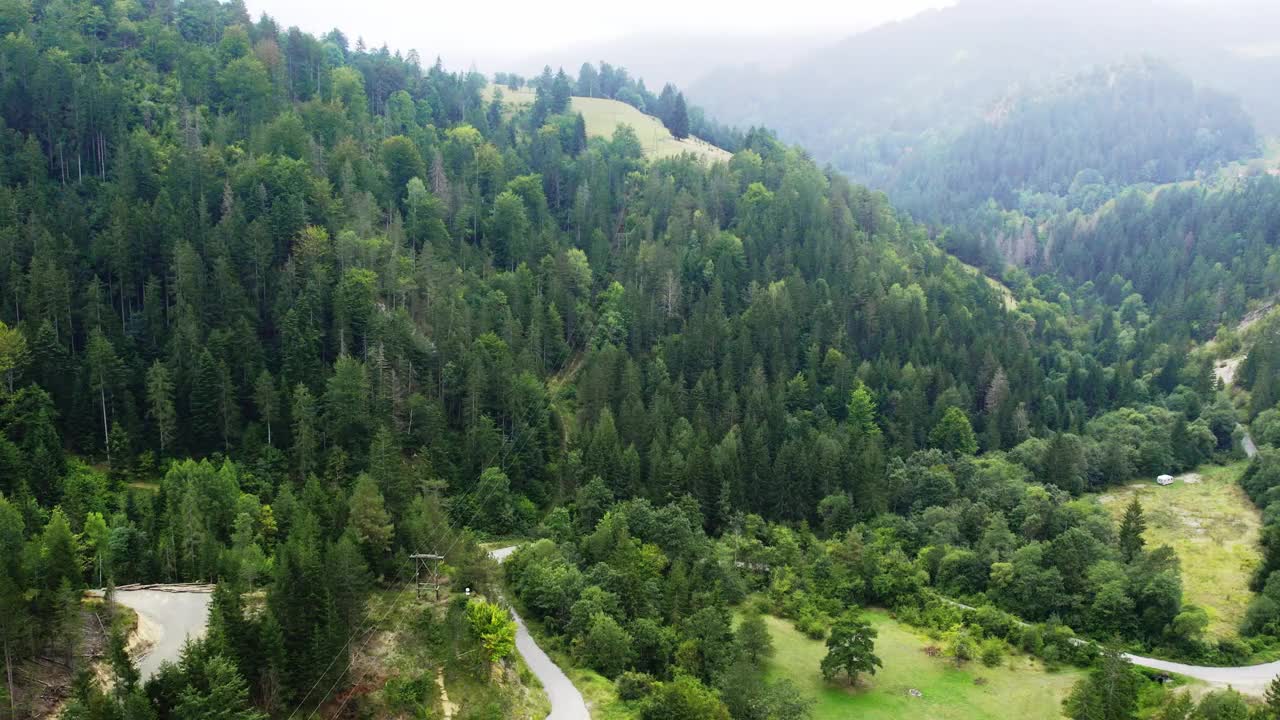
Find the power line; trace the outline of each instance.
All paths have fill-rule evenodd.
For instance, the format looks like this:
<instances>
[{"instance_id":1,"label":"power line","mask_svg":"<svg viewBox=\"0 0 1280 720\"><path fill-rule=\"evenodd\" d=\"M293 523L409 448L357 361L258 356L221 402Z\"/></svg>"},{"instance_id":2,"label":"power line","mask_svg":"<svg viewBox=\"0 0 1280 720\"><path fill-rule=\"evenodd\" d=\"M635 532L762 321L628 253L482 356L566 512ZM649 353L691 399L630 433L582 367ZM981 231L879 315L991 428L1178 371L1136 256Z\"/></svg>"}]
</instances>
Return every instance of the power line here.
<instances>
[{"instance_id":1,"label":"power line","mask_svg":"<svg viewBox=\"0 0 1280 720\"><path fill-rule=\"evenodd\" d=\"M290 720L299 711L324 676L333 666L339 656L350 647L355 638L385 621L400 604L407 593L407 586L395 598L387 610L375 624L367 622L373 613L368 613L356 632L349 636L342 649L338 651L291 713ZM446 526L446 536L450 534L454 535L454 539L442 555L447 557L458 544L466 527L478 516L482 506L478 502L475 510L467 520L459 525L457 531L451 526ZM353 654L348 660L346 669L336 677L326 693L308 716L308 720L316 714L350 668L355 659ZM505 469L506 462L516 447L523 443L528 433L523 433L512 443L507 446L499 465ZM582 337L577 349L578 353L584 352L589 341L588 337ZM483 468L490 468L499 451L496 451ZM359 645L359 650L363 650L371 638L372 634ZM338 712L342 710L351 696L348 696L339 707ZM404 569L397 576L397 582L403 581ZM495 489L491 487L485 491L485 498ZM478 485L469 494L473 494L481 489ZM564 369L572 366L572 356ZM530 419L537 406L530 408Z\"/></svg>"},{"instance_id":2,"label":"power line","mask_svg":"<svg viewBox=\"0 0 1280 720\"><path fill-rule=\"evenodd\" d=\"M348 658L347 666L343 672L338 675L317 705L308 716L308 720L313 717L319 710L345 674L350 670L351 665L354 661L355 654ZM380 619L377 624L379 625L383 622L390 616L391 612L398 608L402 601L407 595L407 587L396 596L387 611ZM447 556L456 546L461 539L463 530L455 531L449 527L450 532L455 536L453 541L442 555ZM504 454L501 465L505 466L505 462L510 453L518 444L524 440L524 435L522 435L517 442L508 447L508 452ZM479 515L480 506L477 505L476 510L469 519L458 527L464 528ZM353 695L348 695L339 706L336 714L340 714L342 710ZM372 637L372 632L360 645L358 651L362 651ZM351 641L357 636L354 633L344 646L343 650L350 646ZM331 661L329 667L334 663L342 651L340 651ZM486 496L494 490L491 486L486 492ZM369 625L366 629L371 630L374 625ZM323 672L317 680L317 684L324 674ZM486 467L491 465L487 463ZM326 668L326 672L330 669ZM309 690L308 696L311 694Z\"/></svg>"}]
</instances>

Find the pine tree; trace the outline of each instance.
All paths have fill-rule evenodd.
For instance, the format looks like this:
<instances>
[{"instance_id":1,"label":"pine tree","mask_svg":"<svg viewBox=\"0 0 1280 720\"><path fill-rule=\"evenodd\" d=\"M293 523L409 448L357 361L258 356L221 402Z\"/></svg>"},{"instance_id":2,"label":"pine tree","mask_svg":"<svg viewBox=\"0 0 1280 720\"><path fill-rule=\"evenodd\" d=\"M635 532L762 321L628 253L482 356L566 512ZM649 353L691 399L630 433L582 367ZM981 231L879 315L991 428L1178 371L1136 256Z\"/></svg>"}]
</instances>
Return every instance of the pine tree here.
<instances>
[{"instance_id":1,"label":"pine tree","mask_svg":"<svg viewBox=\"0 0 1280 720\"><path fill-rule=\"evenodd\" d=\"M295 387L292 408L292 425L294 463L297 468L299 477L304 478L315 469L318 460L317 413L315 400L306 386L300 383Z\"/></svg>"},{"instance_id":2,"label":"pine tree","mask_svg":"<svg viewBox=\"0 0 1280 720\"><path fill-rule=\"evenodd\" d=\"M95 329L91 334L87 348L87 359L91 388L99 399L103 437L103 447L110 461L108 406L108 396L114 393L120 362L111 343L100 329Z\"/></svg>"},{"instance_id":3,"label":"pine tree","mask_svg":"<svg viewBox=\"0 0 1280 720\"><path fill-rule=\"evenodd\" d=\"M1126 509L1119 532L1119 543L1121 555L1126 562L1130 562L1139 557L1145 544L1143 534L1146 528L1144 515L1142 507L1136 494Z\"/></svg>"},{"instance_id":4,"label":"pine tree","mask_svg":"<svg viewBox=\"0 0 1280 720\"><path fill-rule=\"evenodd\" d=\"M216 367L217 391L217 411L224 452L230 455L231 447L231 439L239 435L239 408L237 392L229 371L225 363L219 360Z\"/></svg>"},{"instance_id":5,"label":"pine tree","mask_svg":"<svg viewBox=\"0 0 1280 720\"><path fill-rule=\"evenodd\" d=\"M269 371L263 369L256 378L253 391L253 398L259 417L266 426L268 446L273 444L272 426L278 412L279 399L274 380Z\"/></svg>"},{"instance_id":6,"label":"pine tree","mask_svg":"<svg viewBox=\"0 0 1280 720\"><path fill-rule=\"evenodd\" d=\"M586 149L588 137L584 115L580 112L575 114L573 136L573 142L570 148L570 152L575 157Z\"/></svg>"},{"instance_id":7,"label":"pine tree","mask_svg":"<svg viewBox=\"0 0 1280 720\"><path fill-rule=\"evenodd\" d=\"M394 528L386 509L383 496L379 491L376 482L367 474L361 474L357 480L350 502L348 521L369 558L376 566L390 546Z\"/></svg>"},{"instance_id":8,"label":"pine tree","mask_svg":"<svg viewBox=\"0 0 1280 720\"><path fill-rule=\"evenodd\" d=\"M677 93L671 115L671 120L668 126L673 136L680 140L688 137L690 133L690 121L687 106L683 93Z\"/></svg>"},{"instance_id":9,"label":"pine tree","mask_svg":"<svg viewBox=\"0 0 1280 720\"><path fill-rule=\"evenodd\" d=\"M159 442L162 457L169 448L177 428L177 417L174 401L174 386L167 367L157 359L148 371L146 379L146 385L148 408L148 417L154 422Z\"/></svg>"},{"instance_id":10,"label":"pine tree","mask_svg":"<svg viewBox=\"0 0 1280 720\"><path fill-rule=\"evenodd\" d=\"M1086 678L1078 682L1065 702L1067 713L1074 720L1130 720L1135 717L1138 703L1139 677L1134 671L1130 662L1120 653L1108 650L1104 652L1102 660Z\"/></svg>"},{"instance_id":11,"label":"pine tree","mask_svg":"<svg viewBox=\"0 0 1280 720\"><path fill-rule=\"evenodd\" d=\"M140 680L140 673L129 654L125 634L114 627L109 637L108 648L108 657L115 679L114 691L122 701L137 688Z\"/></svg>"},{"instance_id":12,"label":"pine tree","mask_svg":"<svg viewBox=\"0 0 1280 720\"><path fill-rule=\"evenodd\" d=\"M30 603L26 595L28 580L23 555L25 544L23 519L18 511L8 499L0 494L0 617L5 618L0 624L0 641L3 645L6 677L11 717L17 717L14 692L14 669L20 647L29 636L33 627L29 621Z\"/></svg>"},{"instance_id":13,"label":"pine tree","mask_svg":"<svg viewBox=\"0 0 1280 720\"><path fill-rule=\"evenodd\" d=\"M944 451L965 455L974 455L978 450L977 440L967 415L960 408L953 406L947 409L942 418L930 433L929 441L932 446Z\"/></svg>"},{"instance_id":14,"label":"pine tree","mask_svg":"<svg viewBox=\"0 0 1280 720\"><path fill-rule=\"evenodd\" d=\"M1264 717L1268 720L1280 720L1280 675L1270 681L1265 692L1263 705L1261 709Z\"/></svg>"},{"instance_id":15,"label":"pine tree","mask_svg":"<svg viewBox=\"0 0 1280 720\"><path fill-rule=\"evenodd\" d=\"M29 363L30 355L25 336L16 328L9 328L4 322L0 320L0 376L3 380L3 389L10 393L14 391L15 376Z\"/></svg>"},{"instance_id":16,"label":"pine tree","mask_svg":"<svg viewBox=\"0 0 1280 720\"><path fill-rule=\"evenodd\" d=\"M221 379L218 364L206 347L197 357L189 392L190 428L193 449L205 452L218 445L218 441L222 438Z\"/></svg>"},{"instance_id":17,"label":"pine tree","mask_svg":"<svg viewBox=\"0 0 1280 720\"><path fill-rule=\"evenodd\" d=\"M205 659L198 673L193 673L198 682L190 684L182 691L179 702L175 710L175 717L190 718L219 718L223 720L265 720L265 716L254 709L250 703L247 683L239 674L233 662L219 654Z\"/></svg>"}]
</instances>

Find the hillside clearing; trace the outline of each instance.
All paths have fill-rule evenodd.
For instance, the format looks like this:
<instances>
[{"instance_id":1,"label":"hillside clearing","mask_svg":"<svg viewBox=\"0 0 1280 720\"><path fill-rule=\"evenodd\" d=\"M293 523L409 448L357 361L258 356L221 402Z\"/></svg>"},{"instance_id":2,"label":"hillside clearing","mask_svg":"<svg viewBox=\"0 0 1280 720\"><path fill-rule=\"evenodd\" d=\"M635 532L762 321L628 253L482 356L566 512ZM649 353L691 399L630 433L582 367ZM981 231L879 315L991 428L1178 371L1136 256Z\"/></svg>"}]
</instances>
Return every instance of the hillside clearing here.
<instances>
[{"instance_id":1,"label":"hillside clearing","mask_svg":"<svg viewBox=\"0 0 1280 720\"><path fill-rule=\"evenodd\" d=\"M617 100L575 96L571 98L570 111L582 113L589 137L611 138L618 125L627 124L634 130L646 155L655 158L665 158L690 153L708 162L727 161L732 157L731 153L693 136L685 139L676 139L658 118L644 113L632 106ZM518 90L490 85L485 88L485 100L491 100L497 90L501 90L504 103L514 106L531 104L534 100L534 91L523 88Z\"/></svg>"},{"instance_id":2,"label":"hillside clearing","mask_svg":"<svg viewBox=\"0 0 1280 720\"><path fill-rule=\"evenodd\" d=\"M977 276L982 277L991 288L1000 294L1006 309L1011 311L1018 309L1018 302L1011 289L998 279L991 277L975 266L958 260L963 268L968 272Z\"/></svg>"},{"instance_id":3,"label":"hillside clearing","mask_svg":"<svg viewBox=\"0 0 1280 720\"><path fill-rule=\"evenodd\" d=\"M1062 717L1061 704L1074 682L1082 675L1080 671L1047 672L1041 664L1024 656L1009 656L1001 666L990 669L975 662L958 669L951 661L925 653L931 641L890 618L884 611L867 612L866 617L879 632L875 648L884 665L875 676L864 678L858 689L851 690L824 682L818 666L826 652L825 643L807 638L787 621L773 617L766 618L777 651L768 670L772 676L790 679L806 695L815 699L813 720L833 720L854 717L869 720L915 717L939 720L975 720L1009 718L1024 720L1056 720Z\"/></svg>"},{"instance_id":4,"label":"hillside clearing","mask_svg":"<svg viewBox=\"0 0 1280 720\"><path fill-rule=\"evenodd\" d=\"M1261 522L1260 514L1236 483L1246 464L1240 462L1226 466L1208 466L1176 478L1174 484L1162 487L1152 482L1138 482L1098 496L1098 500L1119 520L1134 495L1138 497L1144 509L1147 527L1144 537L1149 548L1165 544L1174 549L1181 561L1185 601L1203 607L1210 617L1209 633L1212 638L1234 637L1252 596L1248 588L1249 580L1260 559L1258 544Z\"/></svg>"}]
</instances>

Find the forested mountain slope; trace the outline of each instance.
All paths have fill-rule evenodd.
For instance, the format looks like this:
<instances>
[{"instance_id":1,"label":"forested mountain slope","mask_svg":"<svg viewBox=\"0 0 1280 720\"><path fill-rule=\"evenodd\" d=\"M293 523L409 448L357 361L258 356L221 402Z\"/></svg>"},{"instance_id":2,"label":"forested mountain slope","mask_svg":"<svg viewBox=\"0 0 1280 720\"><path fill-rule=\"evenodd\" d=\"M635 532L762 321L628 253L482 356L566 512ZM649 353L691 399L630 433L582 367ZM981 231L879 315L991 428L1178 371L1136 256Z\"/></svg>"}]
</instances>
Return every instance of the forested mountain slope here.
<instances>
[{"instance_id":1,"label":"forested mountain slope","mask_svg":"<svg viewBox=\"0 0 1280 720\"><path fill-rule=\"evenodd\" d=\"M993 202L999 209L1017 209L1035 217L1071 209L1094 210L1127 186L1142 183L1163 184L1210 175L1225 164L1260 152L1253 124L1234 98L1193 86L1190 80L1163 63L1147 60L1095 68L1044 89L1014 93L989 107L986 116L954 136L919 144L877 184L884 185L897 204L926 221L951 223L968 221L971 211Z\"/></svg>"},{"instance_id":2,"label":"forested mountain slope","mask_svg":"<svg viewBox=\"0 0 1280 720\"><path fill-rule=\"evenodd\" d=\"M785 70L766 74L748 69L725 68L688 88L690 98L720 120L744 126L758 123L777 129L784 140L801 143L818 158L865 182L882 177L921 143L956 133L981 119L996 102L1013 92L1049 85L1092 68L1147 55L1164 60L1202 86L1241 96L1245 108L1265 131L1273 131L1279 113L1269 89L1280 75L1280 58L1275 55L1272 30L1280 21L1274 4L1262 2L1220 2L1209 12L1203 4L1168 2L1023 2L1012 0L963 0L951 6L863 32L819 50Z\"/></svg>"},{"instance_id":3,"label":"forested mountain slope","mask_svg":"<svg viewBox=\"0 0 1280 720\"><path fill-rule=\"evenodd\" d=\"M984 597L1005 610L1184 654L1213 653L1183 613L1177 560L1166 551L1116 550L1111 520L1072 499L1085 490L1229 452L1235 412L1218 402L1208 369L1186 360L1187 335L1164 332L1138 299L1122 312L1047 278L1016 277L1016 308L875 193L827 172L765 131L751 131L728 162L646 158L634 132L590 139L563 92L525 110L483 102L484 78L349 44L338 30L319 38L248 16L240 3L133 4L65 0L7 11L0 57L0 539L0 604L7 663L67 646L81 588L92 582L218 581L208 636L156 682L104 695L87 677L76 686L69 717L175 718L285 716L338 697L373 715L384 711L348 664L352 645L368 627L368 592L402 588L410 552L442 552L455 585L493 594L493 570L468 534L549 538L507 572L548 628L582 635L596 623L571 617L581 598L658 644L622 664L721 703L728 608L754 580L727 558L730 538L749 531L808 593L776 592L819 624L852 603L923 607L934 591ZM428 619L417 631L452 653L451 637L470 637L467 654L496 637L506 615L462 597L437 627ZM486 684L505 656L499 644L473 656L473 681ZM435 694L417 666L399 698L428 704ZM1117 608L1094 608L1090 600L1104 585Z\"/></svg>"}]
</instances>

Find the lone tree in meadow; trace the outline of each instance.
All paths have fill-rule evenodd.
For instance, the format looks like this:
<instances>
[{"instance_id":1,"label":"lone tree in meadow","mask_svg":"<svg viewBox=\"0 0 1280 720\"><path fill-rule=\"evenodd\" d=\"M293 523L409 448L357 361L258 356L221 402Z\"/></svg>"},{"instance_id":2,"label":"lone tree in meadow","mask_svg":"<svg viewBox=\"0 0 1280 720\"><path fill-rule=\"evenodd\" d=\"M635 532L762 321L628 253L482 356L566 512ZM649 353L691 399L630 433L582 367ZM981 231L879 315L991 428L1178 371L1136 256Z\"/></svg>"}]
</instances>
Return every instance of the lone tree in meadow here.
<instances>
[{"instance_id":1,"label":"lone tree in meadow","mask_svg":"<svg viewBox=\"0 0 1280 720\"><path fill-rule=\"evenodd\" d=\"M1140 554L1145 544L1142 536L1146 528L1144 514L1142 507L1136 494L1126 509L1119 532L1119 543L1122 557L1128 563Z\"/></svg>"},{"instance_id":2,"label":"lone tree in meadow","mask_svg":"<svg viewBox=\"0 0 1280 720\"><path fill-rule=\"evenodd\" d=\"M874 675L877 668L882 666L881 660L874 652L874 642L878 632L852 610L840 617L833 626L826 643L828 652L821 662L821 670L825 679L832 681L844 672L850 685L856 684L859 674L865 672Z\"/></svg>"},{"instance_id":3,"label":"lone tree in meadow","mask_svg":"<svg viewBox=\"0 0 1280 720\"><path fill-rule=\"evenodd\" d=\"M753 612L744 617L737 630L737 640L741 654L746 659L755 667L774 655L774 647L764 618L758 613Z\"/></svg>"},{"instance_id":4,"label":"lone tree in meadow","mask_svg":"<svg viewBox=\"0 0 1280 720\"><path fill-rule=\"evenodd\" d=\"M667 124L670 131L675 138L682 139L688 137L690 133L690 122L686 102L682 93L677 93L670 116L670 120Z\"/></svg>"}]
</instances>

